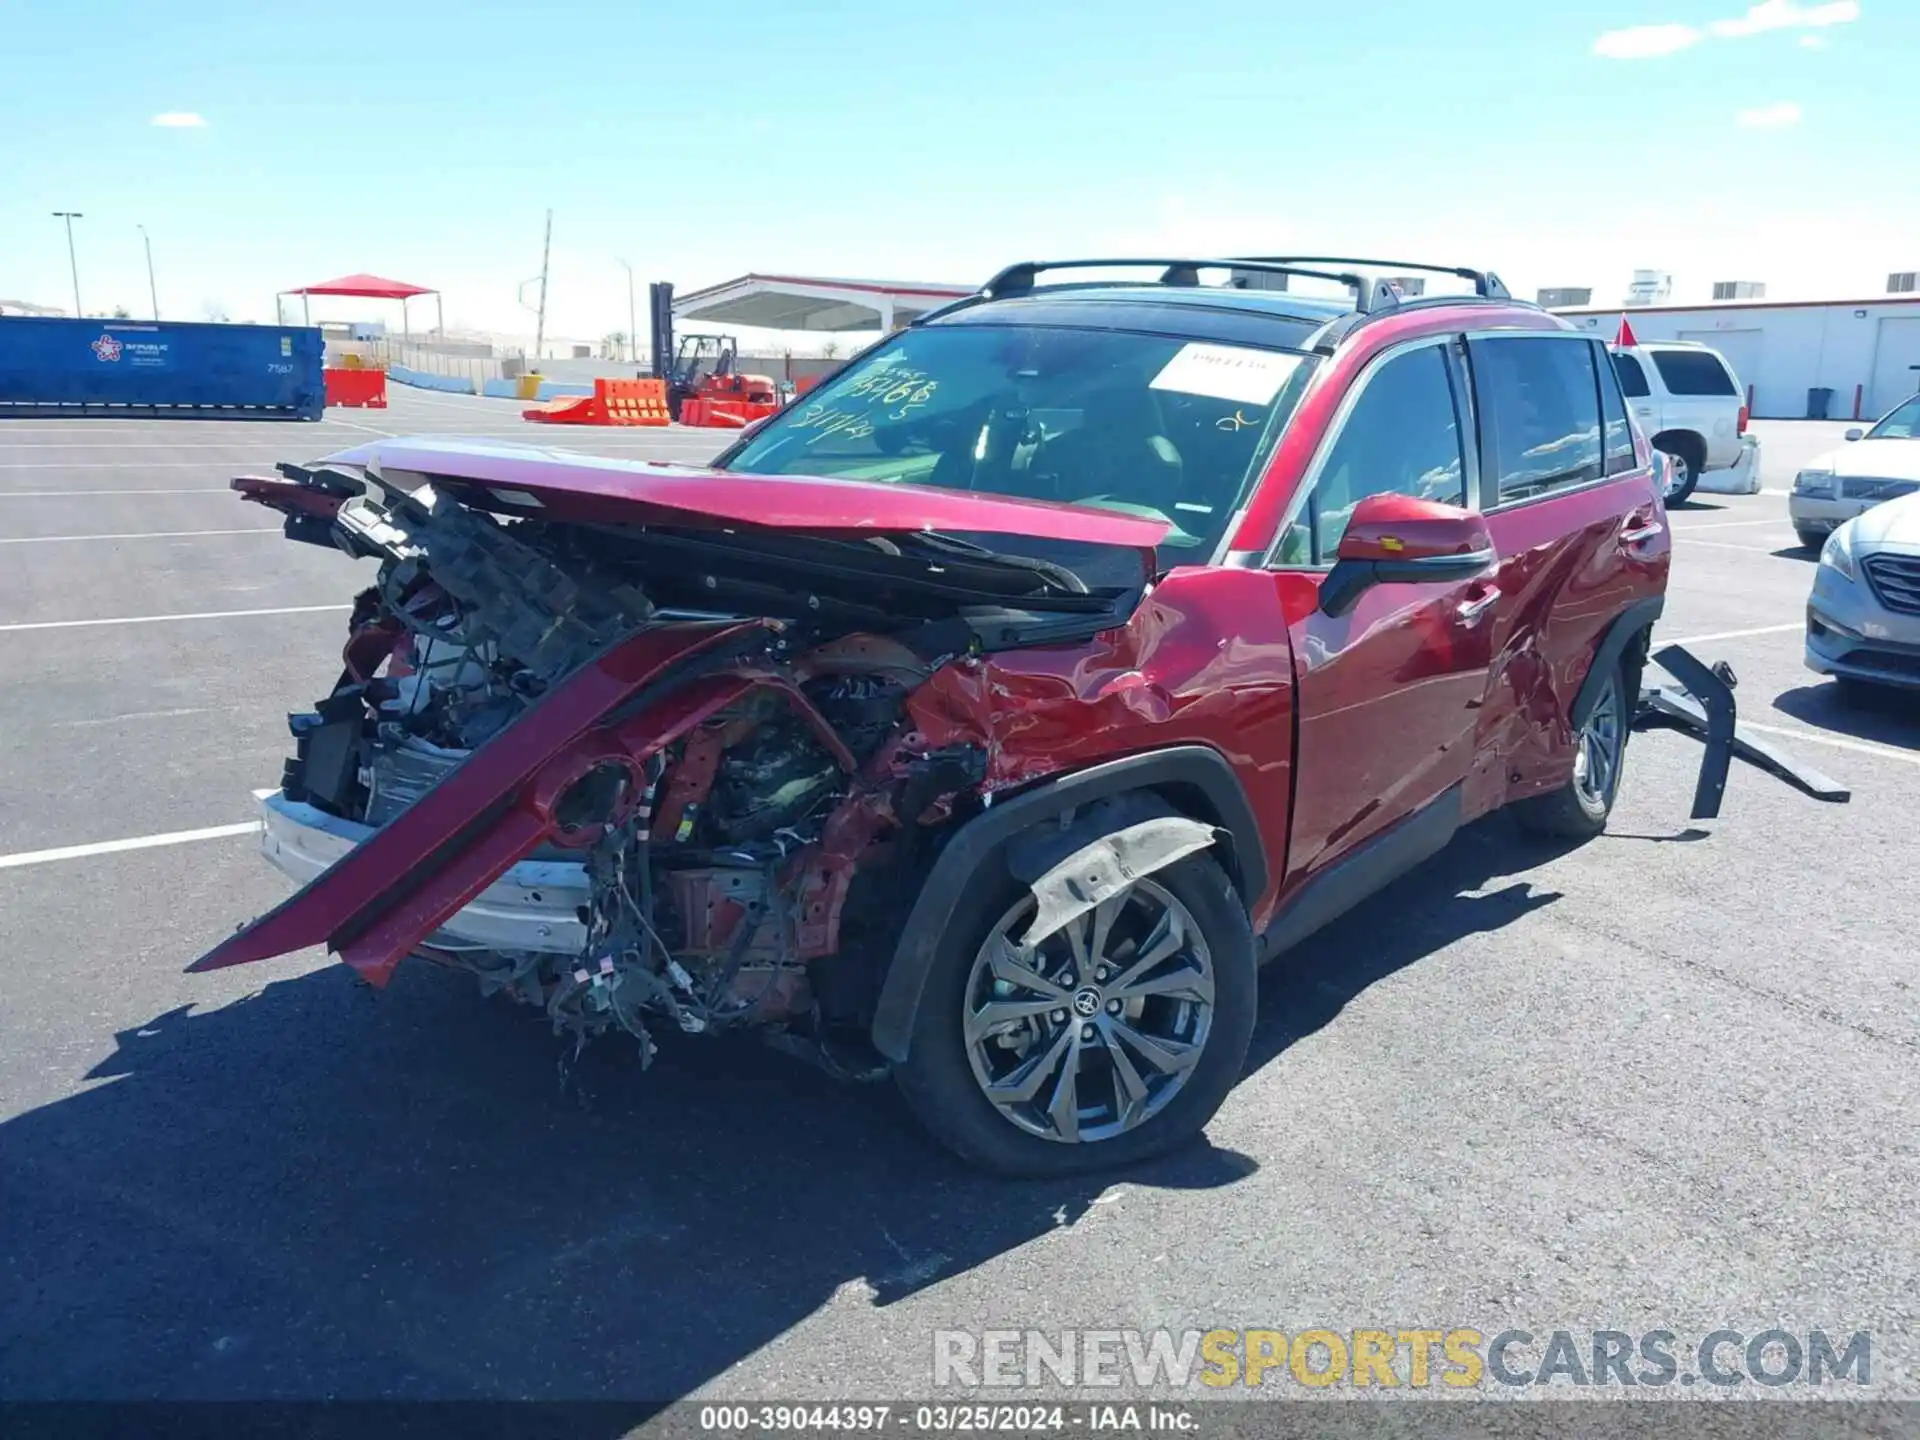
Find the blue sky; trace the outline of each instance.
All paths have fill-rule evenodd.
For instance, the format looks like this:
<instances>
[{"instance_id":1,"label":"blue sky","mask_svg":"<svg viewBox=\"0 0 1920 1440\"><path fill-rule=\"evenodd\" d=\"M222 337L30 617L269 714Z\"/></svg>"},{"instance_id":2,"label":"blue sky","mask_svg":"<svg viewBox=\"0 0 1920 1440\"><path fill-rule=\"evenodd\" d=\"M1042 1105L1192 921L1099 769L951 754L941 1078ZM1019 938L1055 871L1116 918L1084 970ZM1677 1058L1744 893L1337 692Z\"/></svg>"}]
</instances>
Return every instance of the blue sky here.
<instances>
[{"instance_id":1,"label":"blue sky","mask_svg":"<svg viewBox=\"0 0 1920 1440\"><path fill-rule=\"evenodd\" d=\"M0 297L71 306L65 237L51 210L84 211L75 228L85 309L148 306L139 224L151 234L163 315L270 319L274 291L357 269L444 289L448 325L531 332L514 292L538 268L543 210L556 211L548 333L589 338L626 326L626 272L694 287L749 270L972 282L1011 258L1150 250L1330 249L1493 266L1524 294L1543 284L1583 284L1612 301L1637 265L1674 271L1678 298L1703 298L1713 279L1763 279L1783 298L1877 293L1888 270L1920 267L1920 185L1915 184L1914 0L1623 0L1610 4L1215 1L1207 6L855 0L736 6L645 0L287 5L106 0L0 0Z\"/></svg>"}]
</instances>

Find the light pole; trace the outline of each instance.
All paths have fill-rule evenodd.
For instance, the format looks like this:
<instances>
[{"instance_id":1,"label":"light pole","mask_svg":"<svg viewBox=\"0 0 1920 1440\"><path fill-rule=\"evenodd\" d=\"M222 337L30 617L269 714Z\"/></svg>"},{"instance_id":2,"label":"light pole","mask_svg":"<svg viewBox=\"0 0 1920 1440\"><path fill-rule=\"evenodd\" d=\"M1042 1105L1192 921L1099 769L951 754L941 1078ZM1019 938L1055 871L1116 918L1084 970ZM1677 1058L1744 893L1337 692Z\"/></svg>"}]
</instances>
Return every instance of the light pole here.
<instances>
[{"instance_id":1,"label":"light pole","mask_svg":"<svg viewBox=\"0 0 1920 1440\"><path fill-rule=\"evenodd\" d=\"M616 261L626 270L629 284L629 328L627 338L630 364L637 365L637 312L635 302L635 293L633 267L623 259Z\"/></svg>"},{"instance_id":2,"label":"light pole","mask_svg":"<svg viewBox=\"0 0 1920 1440\"><path fill-rule=\"evenodd\" d=\"M77 275L77 264L72 233L72 220L83 217L82 212L52 212L55 218L62 218L65 222L69 251L75 302L75 318L82 318L82 310Z\"/></svg>"},{"instance_id":3,"label":"light pole","mask_svg":"<svg viewBox=\"0 0 1920 1440\"><path fill-rule=\"evenodd\" d=\"M147 267L149 275L150 295L153 319L157 322L159 318L157 298L157 290L155 283L150 238L143 225L136 225L142 235L145 249Z\"/></svg>"}]
</instances>

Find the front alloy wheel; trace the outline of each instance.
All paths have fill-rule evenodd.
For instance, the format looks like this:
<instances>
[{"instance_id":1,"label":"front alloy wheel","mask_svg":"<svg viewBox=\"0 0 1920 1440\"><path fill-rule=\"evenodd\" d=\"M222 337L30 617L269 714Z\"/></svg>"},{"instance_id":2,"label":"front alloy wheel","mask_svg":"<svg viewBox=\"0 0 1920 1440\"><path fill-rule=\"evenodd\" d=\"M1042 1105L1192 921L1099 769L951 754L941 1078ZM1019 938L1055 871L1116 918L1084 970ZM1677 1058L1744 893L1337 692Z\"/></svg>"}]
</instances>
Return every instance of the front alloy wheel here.
<instances>
[{"instance_id":1,"label":"front alloy wheel","mask_svg":"<svg viewBox=\"0 0 1920 1440\"><path fill-rule=\"evenodd\" d=\"M1004 1174L1041 1178L1081 1173L1156 1157L1195 1138L1238 1080L1252 1037L1257 991L1253 938L1245 905L1215 858L1201 852L1143 878L1034 945L1022 944L1037 908L1032 892L990 860L946 924L922 993L907 1055L894 1074L911 1108L934 1136L964 1159Z\"/></svg>"},{"instance_id":2,"label":"front alloy wheel","mask_svg":"<svg viewBox=\"0 0 1920 1440\"><path fill-rule=\"evenodd\" d=\"M1194 917L1170 891L1143 879L1030 949L1019 942L1036 909L1031 894L1014 905L992 929L975 957L967 985L963 1025L971 1071L982 1092L1008 1122L1043 1139L1071 1144L1109 1140L1152 1118L1181 1091L1206 1043L1213 1019L1215 990L1211 954Z\"/></svg>"}]
</instances>

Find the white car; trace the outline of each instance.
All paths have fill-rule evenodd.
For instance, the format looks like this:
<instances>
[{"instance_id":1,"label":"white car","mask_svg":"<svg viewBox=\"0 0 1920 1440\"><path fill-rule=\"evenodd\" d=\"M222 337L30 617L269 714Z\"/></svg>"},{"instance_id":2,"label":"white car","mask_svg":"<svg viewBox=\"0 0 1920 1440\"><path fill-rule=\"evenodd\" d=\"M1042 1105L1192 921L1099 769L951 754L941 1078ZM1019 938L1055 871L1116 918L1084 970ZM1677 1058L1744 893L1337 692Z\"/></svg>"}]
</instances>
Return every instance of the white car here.
<instances>
[{"instance_id":1,"label":"white car","mask_svg":"<svg viewBox=\"0 0 1920 1440\"><path fill-rule=\"evenodd\" d=\"M1702 473L1732 468L1740 462L1749 415L1744 388L1729 363L1718 352L1695 342L1662 341L1609 346L1624 393L1639 425L1655 448L1673 457L1672 484L1665 498L1668 504L1678 504L1692 495Z\"/></svg>"},{"instance_id":2,"label":"white car","mask_svg":"<svg viewBox=\"0 0 1920 1440\"><path fill-rule=\"evenodd\" d=\"M1846 444L1817 457L1797 474L1789 501L1789 518L1803 547L1819 548L1826 536L1843 523L1876 506L1920 490L1920 394L1898 405L1869 430L1852 429L1845 433Z\"/></svg>"}]
</instances>

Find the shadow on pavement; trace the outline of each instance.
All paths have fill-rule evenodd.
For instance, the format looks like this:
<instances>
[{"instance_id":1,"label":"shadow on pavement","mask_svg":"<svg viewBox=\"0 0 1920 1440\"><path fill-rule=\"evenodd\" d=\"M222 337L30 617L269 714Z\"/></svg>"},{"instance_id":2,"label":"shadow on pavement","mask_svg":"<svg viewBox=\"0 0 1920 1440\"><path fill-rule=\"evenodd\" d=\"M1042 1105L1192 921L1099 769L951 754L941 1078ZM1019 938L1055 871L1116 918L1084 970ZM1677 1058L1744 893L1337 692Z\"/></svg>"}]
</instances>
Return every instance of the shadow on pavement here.
<instances>
[{"instance_id":1,"label":"shadow on pavement","mask_svg":"<svg viewBox=\"0 0 1920 1440\"><path fill-rule=\"evenodd\" d=\"M1775 709L1809 726L1888 746L1920 750L1920 693L1873 687L1844 688L1831 680L1783 691L1773 702Z\"/></svg>"},{"instance_id":2,"label":"shadow on pavement","mask_svg":"<svg viewBox=\"0 0 1920 1440\"><path fill-rule=\"evenodd\" d=\"M1256 1169L1254 1160L1203 1144L1150 1166L1072 1182L1012 1183L973 1173L921 1136L890 1086L845 1087L753 1044L664 1038L661 1056L643 1077L631 1045L611 1038L588 1048L562 1093L559 1043L532 1011L480 998L465 977L414 964L378 993L329 965L208 1013L176 1009L114 1037L114 1050L86 1073L91 1087L0 1125L0 1274L0 1393L20 1399L498 1398L658 1401L682 1396L771 1344L827 1305L885 1306L1079 1221L1114 1181L1182 1190L1227 1187ZM1471 827L1440 856L1266 969L1250 1069L1327 1024L1364 988L1464 936L1496 930L1559 897L1520 878L1484 894L1487 884L1563 853L1495 817ZM810 1345L772 1362L802 1375L858 1373L859 1355Z\"/></svg>"},{"instance_id":3,"label":"shadow on pavement","mask_svg":"<svg viewBox=\"0 0 1920 1440\"><path fill-rule=\"evenodd\" d=\"M174 1010L114 1037L114 1052L87 1072L90 1088L0 1125L0 1394L28 1398L676 1398L766 1346L828 1303L884 1306L1078 1221L1113 1181L1182 1189L1227 1186L1256 1168L1247 1159L1203 1145L1153 1165L1093 1179L1044 1184L1003 1182L969 1171L920 1135L890 1086L844 1087L752 1043L681 1041L641 1076L633 1046L613 1039L588 1047L564 1096L556 1069L562 1046L532 1011L480 998L467 978L413 964L377 993L330 965L209 1013ZM802 1373L857 1373L858 1354L794 1354Z\"/></svg>"},{"instance_id":4,"label":"shadow on pavement","mask_svg":"<svg viewBox=\"0 0 1920 1440\"><path fill-rule=\"evenodd\" d=\"M1506 815L1495 814L1465 829L1444 852L1270 963L1261 972L1261 1020L1253 1038L1248 1070L1263 1067L1291 1046L1332 1022L1349 1002L1373 984L1470 935L1495 931L1561 898L1558 892L1537 890L1529 880L1516 879L1494 891L1479 894L1491 879L1545 863L1575 847L1569 842L1547 842L1524 835Z\"/></svg>"}]
</instances>

